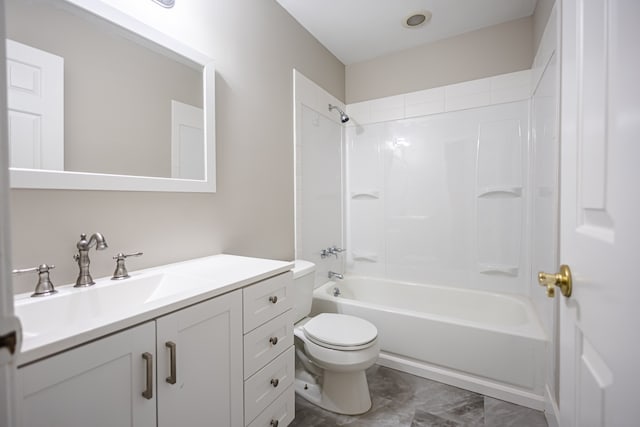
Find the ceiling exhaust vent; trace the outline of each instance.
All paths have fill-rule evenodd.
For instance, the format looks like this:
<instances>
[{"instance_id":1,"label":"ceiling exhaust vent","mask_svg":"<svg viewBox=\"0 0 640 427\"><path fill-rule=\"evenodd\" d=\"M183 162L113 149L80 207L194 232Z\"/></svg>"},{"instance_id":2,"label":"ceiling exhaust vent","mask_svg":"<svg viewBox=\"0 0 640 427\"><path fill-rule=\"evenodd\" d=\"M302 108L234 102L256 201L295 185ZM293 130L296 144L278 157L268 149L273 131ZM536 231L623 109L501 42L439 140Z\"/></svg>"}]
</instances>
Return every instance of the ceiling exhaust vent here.
<instances>
[{"instance_id":1,"label":"ceiling exhaust vent","mask_svg":"<svg viewBox=\"0 0 640 427\"><path fill-rule=\"evenodd\" d=\"M403 21L403 25L407 28L417 28L421 27L430 21L432 17L432 13L429 11L424 11L416 13L409 16Z\"/></svg>"}]
</instances>

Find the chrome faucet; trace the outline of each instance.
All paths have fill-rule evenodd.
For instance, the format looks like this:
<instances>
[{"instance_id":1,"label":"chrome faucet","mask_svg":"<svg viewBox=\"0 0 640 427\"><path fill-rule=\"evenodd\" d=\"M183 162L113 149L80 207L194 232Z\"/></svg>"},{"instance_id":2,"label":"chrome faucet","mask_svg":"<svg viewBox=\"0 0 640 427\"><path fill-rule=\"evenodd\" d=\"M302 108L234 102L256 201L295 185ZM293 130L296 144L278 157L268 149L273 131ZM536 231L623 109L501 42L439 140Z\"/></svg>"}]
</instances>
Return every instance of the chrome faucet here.
<instances>
[{"instance_id":1,"label":"chrome faucet","mask_svg":"<svg viewBox=\"0 0 640 427\"><path fill-rule=\"evenodd\" d=\"M343 252L346 250L342 248L338 248L338 247L334 245L334 246L327 248L328 253L337 257L338 254Z\"/></svg>"},{"instance_id":2,"label":"chrome faucet","mask_svg":"<svg viewBox=\"0 0 640 427\"><path fill-rule=\"evenodd\" d=\"M344 252L345 250L334 245L334 246L323 249L320 251L320 255L322 259L329 257L333 255L337 258L338 258L338 254Z\"/></svg>"},{"instance_id":3,"label":"chrome faucet","mask_svg":"<svg viewBox=\"0 0 640 427\"><path fill-rule=\"evenodd\" d=\"M74 287L84 287L93 285L95 283L92 278L89 271L90 260L88 254L90 249L95 246L97 250L105 250L108 246L104 237L101 233L95 232L87 241L85 233L80 235L80 239L76 245L79 252L72 257L78 262L79 270L79 274Z\"/></svg>"},{"instance_id":4,"label":"chrome faucet","mask_svg":"<svg viewBox=\"0 0 640 427\"><path fill-rule=\"evenodd\" d=\"M329 271L328 274L328 278L331 279L335 278L339 279L343 279L344 277L343 275L332 271Z\"/></svg>"}]
</instances>

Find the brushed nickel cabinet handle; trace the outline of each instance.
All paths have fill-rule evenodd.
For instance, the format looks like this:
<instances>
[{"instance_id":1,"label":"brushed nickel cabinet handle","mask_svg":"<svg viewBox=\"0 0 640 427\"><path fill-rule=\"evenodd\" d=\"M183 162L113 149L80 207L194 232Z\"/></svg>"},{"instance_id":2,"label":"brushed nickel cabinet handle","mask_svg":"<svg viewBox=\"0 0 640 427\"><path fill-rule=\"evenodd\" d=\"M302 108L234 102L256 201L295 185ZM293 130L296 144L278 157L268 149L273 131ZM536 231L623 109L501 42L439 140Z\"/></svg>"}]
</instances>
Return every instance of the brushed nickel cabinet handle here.
<instances>
[{"instance_id":1,"label":"brushed nickel cabinet handle","mask_svg":"<svg viewBox=\"0 0 640 427\"><path fill-rule=\"evenodd\" d=\"M272 304L276 304L278 300L278 297L276 296L270 296L269 298L269 302L274 303Z\"/></svg>"},{"instance_id":2,"label":"brushed nickel cabinet handle","mask_svg":"<svg viewBox=\"0 0 640 427\"><path fill-rule=\"evenodd\" d=\"M271 379L270 383L275 389L279 384L279 380L277 379Z\"/></svg>"},{"instance_id":3,"label":"brushed nickel cabinet handle","mask_svg":"<svg viewBox=\"0 0 640 427\"><path fill-rule=\"evenodd\" d=\"M146 389L142 393L143 397L149 400L153 398L153 357L151 353L146 352L142 354L142 356L146 363Z\"/></svg>"},{"instance_id":4,"label":"brushed nickel cabinet handle","mask_svg":"<svg viewBox=\"0 0 640 427\"><path fill-rule=\"evenodd\" d=\"M276 337L271 337L269 340L270 343L275 346L278 342L278 338Z\"/></svg>"},{"instance_id":5,"label":"brushed nickel cabinet handle","mask_svg":"<svg viewBox=\"0 0 640 427\"><path fill-rule=\"evenodd\" d=\"M170 355L170 375L166 378L166 382L170 384L176 384L177 379L176 356L176 343L169 341L164 344L169 349Z\"/></svg>"}]
</instances>

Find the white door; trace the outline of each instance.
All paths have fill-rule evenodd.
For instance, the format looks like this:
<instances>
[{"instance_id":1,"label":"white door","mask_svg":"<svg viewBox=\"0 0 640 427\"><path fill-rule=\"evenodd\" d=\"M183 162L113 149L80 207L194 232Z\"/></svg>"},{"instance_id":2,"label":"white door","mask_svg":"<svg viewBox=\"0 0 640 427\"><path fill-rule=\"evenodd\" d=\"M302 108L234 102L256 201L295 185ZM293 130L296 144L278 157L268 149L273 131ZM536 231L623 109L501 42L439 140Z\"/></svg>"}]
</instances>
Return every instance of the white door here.
<instances>
[{"instance_id":1,"label":"white door","mask_svg":"<svg viewBox=\"0 0 640 427\"><path fill-rule=\"evenodd\" d=\"M209 425L234 427L243 425L243 366L242 343L242 294L240 290L215 298L157 319L157 333L158 423L159 427L196 427Z\"/></svg>"},{"instance_id":2,"label":"white door","mask_svg":"<svg viewBox=\"0 0 640 427\"><path fill-rule=\"evenodd\" d=\"M564 0L562 4L561 225L561 262L571 267L574 280L573 296L561 299L560 399L561 423L562 427L577 426L631 426L640 424L640 399L638 389L640 382L640 282L637 275L640 259L640 88L640 53L638 46L640 39L640 2L636 0Z\"/></svg>"},{"instance_id":3,"label":"white door","mask_svg":"<svg viewBox=\"0 0 640 427\"><path fill-rule=\"evenodd\" d=\"M172 100L171 102L172 114L172 142L171 146L172 178L192 179L201 180L205 179L204 109Z\"/></svg>"},{"instance_id":4,"label":"white door","mask_svg":"<svg viewBox=\"0 0 640 427\"><path fill-rule=\"evenodd\" d=\"M10 166L18 168L64 170L64 59L58 56L11 40L6 40L7 56L7 70L8 118Z\"/></svg>"},{"instance_id":5,"label":"white door","mask_svg":"<svg viewBox=\"0 0 640 427\"><path fill-rule=\"evenodd\" d=\"M0 427L11 427L17 425L17 405L15 393L16 357L20 347L20 326L18 320L13 314L13 295L11 279L10 240L10 224L8 219L9 209L8 143L7 138L7 118L6 114L0 114ZM6 81L5 68L0 68L0 111L6 111ZM4 28L5 24L4 13L4 2L0 0L0 39L4 38ZM0 58L5 57L5 47L0 42Z\"/></svg>"}]
</instances>

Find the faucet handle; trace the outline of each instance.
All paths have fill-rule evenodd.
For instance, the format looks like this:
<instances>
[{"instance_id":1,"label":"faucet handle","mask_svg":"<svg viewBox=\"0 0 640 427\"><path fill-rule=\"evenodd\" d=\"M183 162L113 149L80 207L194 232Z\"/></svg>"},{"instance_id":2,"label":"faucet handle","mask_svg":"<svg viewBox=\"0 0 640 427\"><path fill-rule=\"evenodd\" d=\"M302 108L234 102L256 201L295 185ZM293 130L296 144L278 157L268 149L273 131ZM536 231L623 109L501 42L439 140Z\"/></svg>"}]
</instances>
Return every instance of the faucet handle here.
<instances>
[{"instance_id":1,"label":"faucet handle","mask_svg":"<svg viewBox=\"0 0 640 427\"><path fill-rule=\"evenodd\" d=\"M346 250L342 248L338 248L338 247L334 245L335 246L330 247L325 250L327 254L327 256L332 255L333 255L337 258L338 258L338 254L343 252Z\"/></svg>"},{"instance_id":2,"label":"faucet handle","mask_svg":"<svg viewBox=\"0 0 640 427\"><path fill-rule=\"evenodd\" d=\"M328 249L330 253L336 254L337 253L341 253L347 250L343 248L338 248L338 247L334 245Z\"/></svg>"},{"instance_id":3,"label":"faucet handle","mask_svg":"<svg viewBox=\"0 0 640 427\"><path fill-rule=\"evenodd\" d=\"M17 269L12 271L13 274L20 274L30 272L37 272L39 276L35 291L30 297L36 297L50 295L56 293L54 286L50 279L49 272L50 270L55 268L55 265L42 264L36 267L24 269Z\"/></svg>"},{"instance_id":4,"label":"faucet handle","mask_svg":"<svg viewBox=\"0 0 640 427\"><path fill-rule=\"evenodd\" d=\"M143 252L135 252L137 253L126 254L122 253L118 253L117 255L113 257L113 259L118 260L123 260L129 257L135 256L139 256L143 255Z\"/></svg>"},{"instance_id":5,"label":"faucet handle","mask_svg":"<svg viewBox=\"0 0 640 427\"><path fill-rule=\"evenodd\" d=\"M135 256L139 256L143 255L143 251L129 254L119 253L112 258L116 260L116 268L112 277L111 280L118 280L130 277L129 276L125 263L125 259L129 257Z\"/></svg>"}]
</instances>

